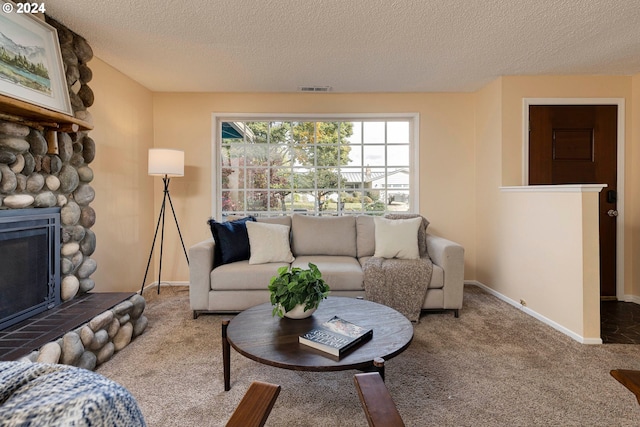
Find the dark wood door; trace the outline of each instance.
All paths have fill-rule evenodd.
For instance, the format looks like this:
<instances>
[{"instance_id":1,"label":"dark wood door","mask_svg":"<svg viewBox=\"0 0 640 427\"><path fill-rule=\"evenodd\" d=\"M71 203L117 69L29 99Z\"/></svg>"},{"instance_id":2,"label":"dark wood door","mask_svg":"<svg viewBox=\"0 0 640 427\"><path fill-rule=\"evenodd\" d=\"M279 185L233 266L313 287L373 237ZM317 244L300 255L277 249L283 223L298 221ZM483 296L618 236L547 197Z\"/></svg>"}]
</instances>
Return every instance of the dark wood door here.
<instances>
[{"instance_id":1,"label":"dark wood door","mask_svg":"<svg viewBox=\"0 0 640 427\"><path fill-rule=\"evenodd\" d=\"M616 297L616 241L617 159L617 105L536 105L529 108L530 129L529 140L529 185L560 184L607 184L600 194L600 267L601 297Z\"/></svg>"}]
</instances>

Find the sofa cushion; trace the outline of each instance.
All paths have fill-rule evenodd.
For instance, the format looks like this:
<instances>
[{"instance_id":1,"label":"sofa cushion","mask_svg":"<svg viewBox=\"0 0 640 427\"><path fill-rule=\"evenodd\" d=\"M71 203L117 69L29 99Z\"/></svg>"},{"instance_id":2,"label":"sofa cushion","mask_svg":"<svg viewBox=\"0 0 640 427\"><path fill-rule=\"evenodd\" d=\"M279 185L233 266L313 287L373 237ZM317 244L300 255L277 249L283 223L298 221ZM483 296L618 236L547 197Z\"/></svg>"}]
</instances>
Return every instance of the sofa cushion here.
<instances>
[{"instance_id":1,"label":"sofa cushion","mask_svg":"<svg viewBox=\"0 0 640 427\"><path fill-rule=\"evenodd\" d=\"M423 217L419 214L401 213L389 213L384 216L385 218L390 219L406 219L419 217L422 218L422 225L419 229L418 234L418 245L419 249L420 257L423 257L428 255L426 239L427 233L427 229L430 223L427 219Z\"/></svg>"},{"instance_id":2,"label":"sofa cushion","mask_svg":"<svg viewBox=\"0 0 640 427\"><path fill-rule=\"evenodd\" d=\"M251 265L248 260L245 260L223 265L211 271L211 290L267 290L271 278L277 274L278 268L290 265L287 263L275 263L257 264Z\"/></svg>"},{"instance_id":3,"label":"sofa cushion","mask_svg":"<svg viewBox=\"0 0 640 427\"><path fill-rule=\"evenodd\" d=\"M435 264L433 264L433 270L431 280L429 284L429 289L438 289L443 288L444 284L444 271L442 267Z\"/></svg>"},{"instance_id":4,"label":"sofa cushion","mask_svg":"<svg viewBox=\"0 0 640 427\"><path fill-rule=\"evenodd\" d=\"M399 219L393 220L380 217L375 217L375 250L374 257L385 258L410 259L420 259L418 243L418 231L422 222L422 218L418 217L409 219Z\"/></svg>"},{"instance_id":5,"label":"sofa cushion","mask_svg":"<svg viewBox=\"0 0 640 427\"><path fill-rule=\"evenodd\" d=\"M214 239L216 243L214 251L214 268L220 265L242 260L248 260L250 255L248 234L246 228L246 222L256 220L250 216L232 221L222 222L218 222L213 219L209 219L208 222Z\"/></svg>"},{"instance_id":6,"label":"sofa cushion","mask_svg":"<svg viewBox=\"0 0 640 427\"><path fill-rule=\"evenodd\" d=\"M259 222L273 224L278 224L287 226L291 227L292 223L291 218L291 216L287 215L285 216L264 217L260 217L256 218L256 221Z\"/></svg>"},{"instance_id":7,"label":"sofa cushion","mask_svg":"<svg viewBox=\"0 0 640 427\"><path fill-rule=\"evenodd\" d=\"M289 236L290 232L290 227L285 225L267 223L251 222L247 222L246 226L248 234L250 247L250 253L249 264L262 264L272 262L284 262L289 263L295 260L291 252Z\"/></svg>"},{"instance_id":8,"label":"sofa cushion","mask_svg":"<svg viewBox=\"0 0 640 427\"><path fill-rule=\"evenodd\" d=\"M323 255L346 256L356 257L356 234L355 217L351 216L333 217L318 217L295 214L292 217L292 249L294 256L309 255Z\"/></svg>"},{"instance_id":9,"label":"sofa cushion","mask_svg":"<svg viewBox=\"0 0 640 427\"><path fill-rule=\"evenodd\" d=\"M357 254L358 258L370 256L373 256L375 249L375 228L374 217L369 215L358 215L356 218L357 246Z\"/></svg>"},{"instance_id":10,"label":"sofa cushion","mask_svg":"<svg viewBox=\"0 0 640 427\"><path fill-rule=\"evenodd\" d=\"M363 290L363 285L364 277L361 266L357 259L350 256L327 256L329 255L319 256L315 255L313 256L298 256L291 266L307 269L310 262L316 265L322 274L322 277L333 291L358 291Z\"/></svg>"}]
</instances>

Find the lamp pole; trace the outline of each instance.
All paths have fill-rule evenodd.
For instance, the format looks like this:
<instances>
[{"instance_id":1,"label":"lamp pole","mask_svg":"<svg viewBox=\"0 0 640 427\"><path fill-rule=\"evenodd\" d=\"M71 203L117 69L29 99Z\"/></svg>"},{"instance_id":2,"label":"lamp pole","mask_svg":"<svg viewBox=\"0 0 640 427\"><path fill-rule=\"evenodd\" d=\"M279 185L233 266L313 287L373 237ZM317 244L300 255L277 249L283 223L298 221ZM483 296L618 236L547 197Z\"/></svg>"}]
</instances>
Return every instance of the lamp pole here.
<instances>
[{"instance_id":1,"label":"lamp pole","mask_svg":"<svg viewBox=\"0 0 640 427\"><path fill-rule=\"evenodd\" d=\"M159 295L160 289L164 240L166 208L168 200L178 232L187 263L189 266L189 260L169 190L171 176L184 176L184 152L178 150L162 149L149 149L149 175L159 175L163 177L163 198L160 211L157 222L143 281L141 286L140 295L143 292L152 258L160 226L162 225L160 237L160 252L157 291Z\"/></svg>"}]
</instances>

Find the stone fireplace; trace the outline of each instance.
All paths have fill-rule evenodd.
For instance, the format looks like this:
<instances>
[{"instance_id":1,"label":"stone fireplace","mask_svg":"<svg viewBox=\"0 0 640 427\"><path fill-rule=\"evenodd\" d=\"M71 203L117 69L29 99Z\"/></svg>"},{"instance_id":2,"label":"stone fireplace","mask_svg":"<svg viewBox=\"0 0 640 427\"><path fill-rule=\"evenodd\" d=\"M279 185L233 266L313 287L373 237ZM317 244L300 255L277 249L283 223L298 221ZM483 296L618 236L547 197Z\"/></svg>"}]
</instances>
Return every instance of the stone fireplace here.
<instances>
[{"instance_id":1,"label":"stone fireplace","mask_svg":"<svg viewBox=\"0 0 640 427\"><path fill-rule=\"evenodd\" d=\"M34 118L31 110L1 99L0 114L0 360L27 360L35 362L68 364L92 369L107 360L145 330L148 321L144 315L145 301L142 296L131 293L94 293L95 283L91 276L98 268L92 256L96 248L96 237L92 229L97 215L91 205L96 194L91 184L95 175L90 165L96 154L96 144L89 134L94 122L88 109L94 102L94 93L88 85L94 75L87 64L94 56L88 41L47 16L46 22L56 28L73 112L73 118L53 116L38 112Z\"/></svg>"},{"instance_id":2,"label":"stone fireplace","mask_svg":"<svg viewBox=\"0 0 640 427\"><path fill-rule=\"evenodd\" d=\"M15 114L5 112L0 107L0 210L44 209L57 208L60 212L61 239L60 252L60 296L63 302L94 289L95 284L91 277L97 267L95 260L91 258L96 246L96 238L91 229L97 218L91 204L95 197L95 192L91 184L94 176L90 165L95 157L96 148L87 128L52 127L46 121L41 123L29 117L23 118ZM92 119L88 109L94 103L94 95L88 85L93 76L87 64L94 56L86 40L55 21L47 19L47 23L57 28L69 93L75 117L91 125ZM55 133L55 146L50 145L51 132Z\"/></svg>"}]
</instances>

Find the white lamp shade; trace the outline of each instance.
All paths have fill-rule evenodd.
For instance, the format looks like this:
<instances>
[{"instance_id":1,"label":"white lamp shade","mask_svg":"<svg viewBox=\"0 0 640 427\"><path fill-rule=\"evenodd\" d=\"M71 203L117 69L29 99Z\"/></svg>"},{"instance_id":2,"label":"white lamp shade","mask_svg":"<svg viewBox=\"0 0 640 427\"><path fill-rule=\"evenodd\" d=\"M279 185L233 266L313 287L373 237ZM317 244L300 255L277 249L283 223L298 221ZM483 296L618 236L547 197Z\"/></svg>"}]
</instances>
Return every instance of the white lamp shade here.
<instances>
[{"instance_id":1,"label":"white lamp shade","mask_svg":"<svg viewBox=\"0 0 640 427\"><path fill-rule=\"evenodd\" d=\"M184 151L172 149L149 149L148 160L148 175L154 175L176 177L184 176Z\"/></svg>"}]
</instances>

